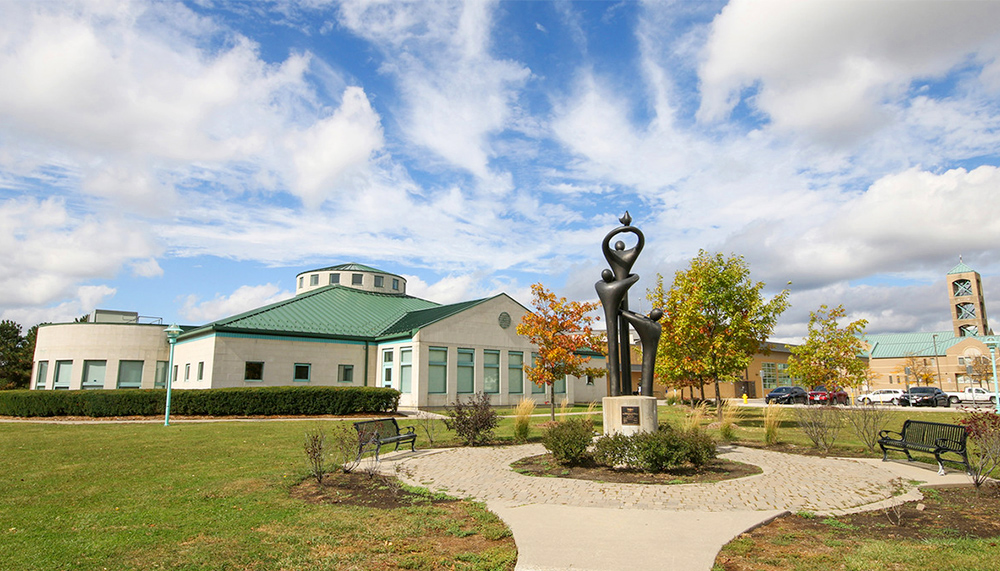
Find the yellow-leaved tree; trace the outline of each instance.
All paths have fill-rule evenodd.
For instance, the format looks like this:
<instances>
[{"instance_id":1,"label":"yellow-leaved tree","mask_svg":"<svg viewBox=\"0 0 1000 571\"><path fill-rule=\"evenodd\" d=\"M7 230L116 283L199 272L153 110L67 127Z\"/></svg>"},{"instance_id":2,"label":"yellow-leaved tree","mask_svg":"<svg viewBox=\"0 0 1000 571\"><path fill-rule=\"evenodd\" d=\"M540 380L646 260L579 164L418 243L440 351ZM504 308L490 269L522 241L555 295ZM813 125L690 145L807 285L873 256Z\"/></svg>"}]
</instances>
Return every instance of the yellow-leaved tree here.
<instances>
[{"instance_id":1,"label":"yellow-leaved tree","mask_svg":"<svg viewBox=\"0 0 1000 571\"><path fill-rule=\"evenodd\" d=\"M605 369L586 367L592 356L606 354L606 342L594 334L591 325L600 318L588 314L599 307L599 303L570 301L549 291L540 283L531 285L534 311L524 315L516 330L518 334L527 337L537 349L537 354L526 369L528 379L536 385L546 387L549 399L551 419L555 421L554 382L569 375L578 376L590 375L598 378L605 373Z\"/></svg>"}]
</instances>

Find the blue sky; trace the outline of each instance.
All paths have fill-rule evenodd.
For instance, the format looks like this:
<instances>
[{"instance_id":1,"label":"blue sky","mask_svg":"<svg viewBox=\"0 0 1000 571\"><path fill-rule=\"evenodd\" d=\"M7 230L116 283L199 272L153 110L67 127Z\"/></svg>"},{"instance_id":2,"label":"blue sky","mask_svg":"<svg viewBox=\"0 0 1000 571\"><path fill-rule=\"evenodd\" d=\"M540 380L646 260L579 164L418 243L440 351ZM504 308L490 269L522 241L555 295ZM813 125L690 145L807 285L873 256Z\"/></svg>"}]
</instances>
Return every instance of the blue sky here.
<instances>
[{"instance_id":1,"label":"blue sky","mask_svg":"<svg viewBox=\"0 0 1000 571\"><path fill-rule=\"evenodd\" d=\"M1000 312L1000 224L996 215L1000 183L1000 2L751 1L713 2L294 2L106 1L0 2L0 316L28 326L43 321L64 321L99 308L129 310L179 323L200 324L289 296L298 271L356 261L407 277L411 294L445 303L507 292L527 305L534 281L576 300L592 299L603 263L599 242L627 209L646 236L633 305L660 272L669 278L701 249L743 255L772 293L791 283L791 303L774 336L790 342L804 334L809 312L824 304L843 304L853 318L865 317L872 333L950 329L944 274L962 258L984 276L988 304Z\"/></svg>"}]
</instances>

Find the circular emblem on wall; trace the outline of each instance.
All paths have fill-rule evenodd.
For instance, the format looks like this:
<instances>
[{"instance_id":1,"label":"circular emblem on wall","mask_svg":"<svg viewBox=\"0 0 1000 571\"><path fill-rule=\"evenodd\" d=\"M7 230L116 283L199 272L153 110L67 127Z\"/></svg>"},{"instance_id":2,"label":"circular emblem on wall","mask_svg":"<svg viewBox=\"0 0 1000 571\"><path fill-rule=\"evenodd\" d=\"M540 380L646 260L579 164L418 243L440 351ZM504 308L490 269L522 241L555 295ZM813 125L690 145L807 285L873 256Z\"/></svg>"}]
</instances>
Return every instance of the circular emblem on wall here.
<instances>
[{"instance_id":1,"label":"circular emblem on wall","mask_svg":"<svg viewBox=\"0 0 1000 571\"><path fill-rule=\"evenodd\" d=\"M501 312L498 317L498 322L501 328L506 329L511 325L511 319L510 315L506 312Z\"/></svg>"}]
</instances>

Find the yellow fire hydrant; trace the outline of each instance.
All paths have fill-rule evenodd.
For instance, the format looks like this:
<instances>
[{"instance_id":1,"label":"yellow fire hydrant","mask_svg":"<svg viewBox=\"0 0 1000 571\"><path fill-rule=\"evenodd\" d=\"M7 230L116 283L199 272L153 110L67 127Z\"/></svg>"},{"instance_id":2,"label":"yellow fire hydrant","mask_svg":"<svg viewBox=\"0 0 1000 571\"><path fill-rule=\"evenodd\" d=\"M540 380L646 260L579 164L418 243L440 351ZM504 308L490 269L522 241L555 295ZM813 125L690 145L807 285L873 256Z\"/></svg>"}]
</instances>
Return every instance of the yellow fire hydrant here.
<instances>
[{"instance_id":1,"label":"yellow fire hydrant","mask_svg":"<svg viewBox=\"0 0 1000 571\"><path fill-rule=\"evenodd\" d=\"M747 404L748 400L748 396L745 392L742 396L743 403L746 404Z\"/></svg>"}]
</instances>

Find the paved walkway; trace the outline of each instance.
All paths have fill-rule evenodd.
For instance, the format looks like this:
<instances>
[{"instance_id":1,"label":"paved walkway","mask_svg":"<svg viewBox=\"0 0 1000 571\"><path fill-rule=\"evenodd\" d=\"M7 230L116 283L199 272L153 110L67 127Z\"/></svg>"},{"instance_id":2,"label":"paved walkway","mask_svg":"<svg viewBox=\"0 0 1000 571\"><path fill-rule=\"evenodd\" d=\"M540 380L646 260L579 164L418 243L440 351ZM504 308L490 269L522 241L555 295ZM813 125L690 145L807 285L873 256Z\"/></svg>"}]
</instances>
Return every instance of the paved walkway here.
<instances>
[{"instance_id":1,"label":"paved walkway","mask_svg":"<svg viewBox=\"0 0 1000 571\"><path fill-rule=\"evenodd\" d=\"M752 527L789 511L810 511L820 514L835 514L879 508L886 504L920 498L915 482L942 484L969 483L963 472L950 469L947 476L937 476L936 466L896 461L825 459L737 447L721 447L720 457L760 466L764 473L742 479L708 484L666 485L616 484L557 478L542 478L518 474L508 467L514 460L546 452L540 444L518 446L450 449L387 454L382 469L396 474L408 483L482 501L511 527L519 552L518 571L591 570L710 571L718 550L733 538Z\"/></svg>"}]
</instances>

